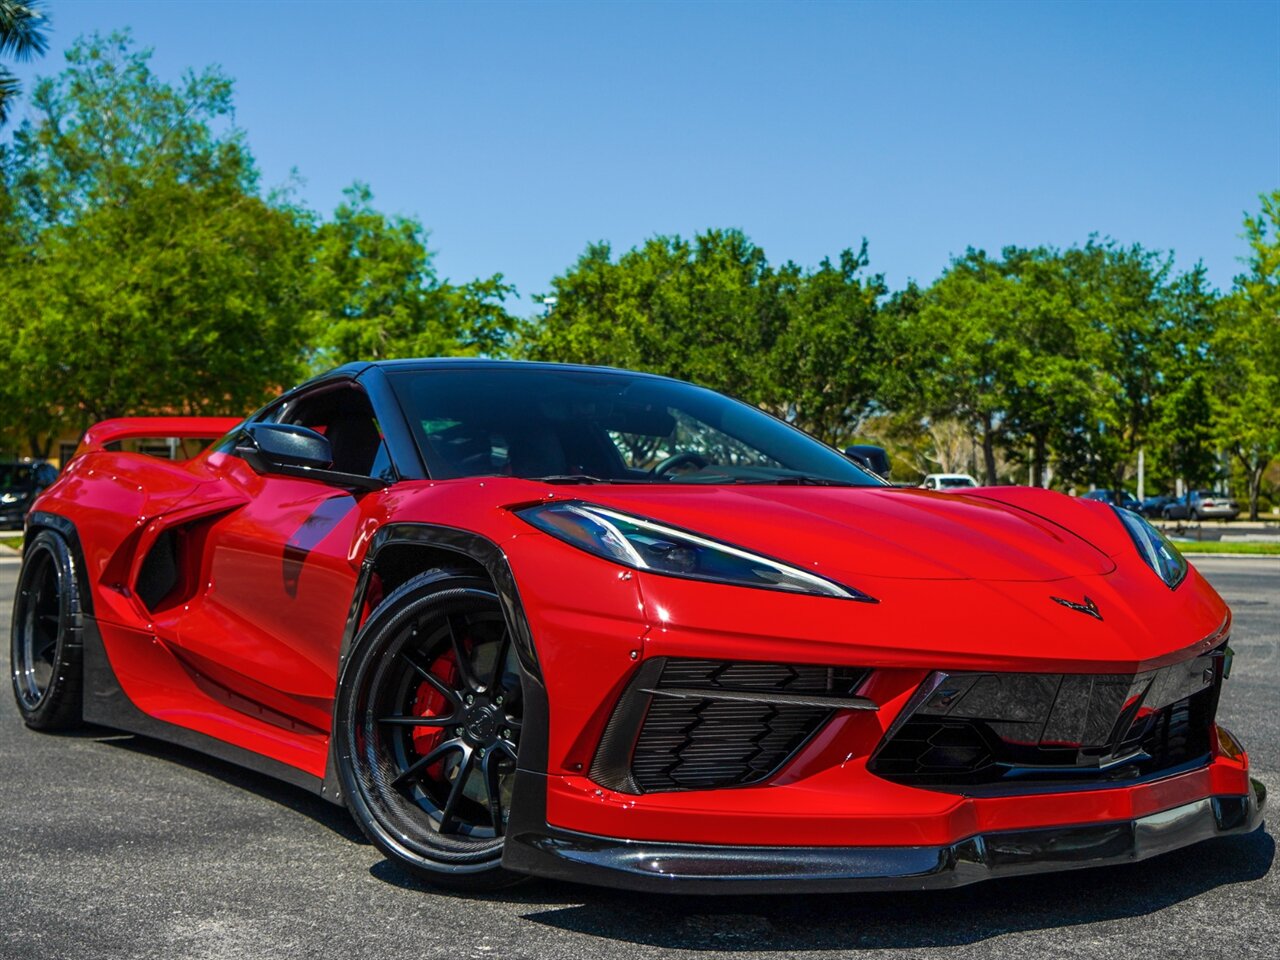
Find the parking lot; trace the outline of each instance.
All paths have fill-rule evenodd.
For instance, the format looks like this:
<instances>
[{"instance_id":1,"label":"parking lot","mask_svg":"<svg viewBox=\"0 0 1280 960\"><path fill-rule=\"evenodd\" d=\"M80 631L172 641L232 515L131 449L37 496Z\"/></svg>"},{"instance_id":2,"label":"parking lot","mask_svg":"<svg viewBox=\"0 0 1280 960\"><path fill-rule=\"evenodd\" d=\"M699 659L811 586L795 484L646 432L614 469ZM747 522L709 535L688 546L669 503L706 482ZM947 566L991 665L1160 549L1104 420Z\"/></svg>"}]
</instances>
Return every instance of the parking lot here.
<instances>
[{"instance_id":1,"label":"parking lot","mask_svg":"<svg viewBox=\"0 0 1280 960\"><path fill-rule=\"evenodd\" d=\"M0 956L7 958L303 958L624 957L628 960L702 951L743 954L993 957L1276 957L1280 942L1280 883L1271 824L1249 836L1218 840L1133 866L1000 881L942 893L708 898L647 896L535 881L498 895L448 895L421 887L392 868L360 836L344 812L304 792L177 747L97 728L68 736L38 735L23 728L7 690L0 697ZM1280 561L1208 558L1194 561L1234 607L1236 662L1219 715L1249 746L1256 773L1276 797L1280 764ZM0 557L0 614L7 625L18 566L14 558Z\"/></svg>"}]
</instances>

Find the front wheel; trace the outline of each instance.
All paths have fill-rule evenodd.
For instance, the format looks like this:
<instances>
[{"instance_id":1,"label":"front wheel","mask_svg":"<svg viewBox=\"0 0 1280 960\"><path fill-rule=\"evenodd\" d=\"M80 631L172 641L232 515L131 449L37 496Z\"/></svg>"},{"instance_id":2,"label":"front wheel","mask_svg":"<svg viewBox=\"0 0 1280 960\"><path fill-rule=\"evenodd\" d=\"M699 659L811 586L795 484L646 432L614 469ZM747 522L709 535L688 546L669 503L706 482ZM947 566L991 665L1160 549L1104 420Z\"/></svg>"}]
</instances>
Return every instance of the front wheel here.
<instances>
[{"instance_id":1,"label":"front wheel","mask_svg":"<svg viewBox=\"0 0 1280 960\"><path fill-rule=\"evenodd\" d=\"M336 712L336 762L348 808L369 839L392 860L435 884L472 889L489 889L508 885L522 878L502 869L501 860L515 774L523 707L520 666L499 600L488 580L463 571L434 570L413 578L387 597L362 628L342 675Z\"/></svg>"}]
</instances>

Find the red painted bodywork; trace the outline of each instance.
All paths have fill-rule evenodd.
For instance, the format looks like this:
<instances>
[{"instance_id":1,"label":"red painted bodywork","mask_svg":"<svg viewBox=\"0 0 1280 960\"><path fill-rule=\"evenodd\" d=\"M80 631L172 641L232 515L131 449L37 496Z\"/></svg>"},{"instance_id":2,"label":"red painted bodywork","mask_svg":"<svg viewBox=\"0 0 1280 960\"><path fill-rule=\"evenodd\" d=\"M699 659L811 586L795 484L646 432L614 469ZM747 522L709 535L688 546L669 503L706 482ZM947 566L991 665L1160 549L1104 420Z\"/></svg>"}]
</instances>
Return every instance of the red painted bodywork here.
<instances>
[{"instance_id":1,"label":"red painted bodywork","mask_svg":"<svg viewBox=\"0 0 1280 960\"><path fill-rule=\"evenodd\" d=\"M153 718L216 738L323 778L342 636L370 539L385 523L433 523L471 531L499 545L511 568L536 647L550 703L547 816L551 825L604 836L680 842L837 846L947 844L983 831L1135 818L1209 795L1248 793L1247 756L1217 755L1207 767L1136 786L979 799L892 783L868 773L866 759L922 679L932 670L1109 673L1136 671L1176 660L1228 622L1228 608L1195 569L1172 591L1147 568L1109 506L1034 489L986 488L942 494L915 489L782 486L702 487L685 486L564 487L511 478L403 481L382 491L350 492L314 480L258 475L240 457L215 451L178 464L102 449L109 440L157 433L217 436L235 421L100 424L34 510L69 518L77 528L104 647L122 689L135 706ZM870 695L881 709L840 714L768 783L747 787L632 796L604 790L584 775L616 697L645 658L664 655L875 667ZM584 499L664 521L802 566L879 599L873 604L677 579L625 570L533 529L509 508L554 498ZM185 545L179 585L151 611L136 594L142 559L157 535L181 527ZM1092 598L1107 614L1101 622L1049 601L1050 595Z\"/></svg>"}]
</instances>

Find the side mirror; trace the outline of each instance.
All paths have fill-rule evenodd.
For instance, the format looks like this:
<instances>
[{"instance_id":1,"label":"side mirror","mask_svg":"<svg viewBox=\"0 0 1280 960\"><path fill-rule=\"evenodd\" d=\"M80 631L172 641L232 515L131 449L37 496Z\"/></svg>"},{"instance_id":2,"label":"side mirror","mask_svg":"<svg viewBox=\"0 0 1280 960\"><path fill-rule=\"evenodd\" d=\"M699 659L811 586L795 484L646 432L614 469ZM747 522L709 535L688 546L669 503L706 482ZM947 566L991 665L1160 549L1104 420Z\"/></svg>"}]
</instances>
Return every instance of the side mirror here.
<instances>
[{"instance_id":1,"label":"side mirror","mask_svg":"<svg viewBox=\"0 0 1280 960\"><path fill-rule=\"evenodd\" d=\"M291 469L324 470L332 465L333 459L330 442L326 437L306 427L284 424L259 422L246 425L236 443L236 452L258 473L280 473Z\"/></svg>"},{"instance_id":2,"label":"side mirror","mask_svg":"<svg viewBox=\"0 0 1280 960\"><path fill-rule=\"evenodd\" d=\"M360 490L380 490L389 485L388 481L378 478L332 470L333 456L330 440L316 431L297 425L257 422L244 426L236 441L235 454L243 458L257 473L281 475L314 480L344 488Z\"/></svg>"},{"instance_id":3,"label":"side mirror","mask_svg":"<svg viewBox=\"0 0 1280 960\"><path fill-rule=\"evenodd\" d=\"M891 470L887 453L885 449L878 446L866 444L859 444L847 447L844 452L847 457L856 463L885 479L889 477Z\"/></svg>"}]
</instances>

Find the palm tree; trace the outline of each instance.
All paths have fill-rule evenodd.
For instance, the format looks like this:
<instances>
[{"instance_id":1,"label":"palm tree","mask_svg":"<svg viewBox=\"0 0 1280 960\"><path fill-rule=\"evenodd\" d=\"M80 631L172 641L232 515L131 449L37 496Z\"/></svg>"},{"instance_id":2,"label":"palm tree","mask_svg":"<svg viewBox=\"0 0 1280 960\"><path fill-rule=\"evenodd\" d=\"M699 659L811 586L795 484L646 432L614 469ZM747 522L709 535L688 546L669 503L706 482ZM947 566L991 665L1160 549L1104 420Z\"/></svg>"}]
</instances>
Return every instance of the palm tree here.
<instances>
[{"instance_id":1,"label":"palm tree","mask_svg":"<svg viewBox=\"0 0 1280 960\"><path fill-rule=\"evenodd\" d=\"M46 51L48 18L39 9L43 0L0 0L0 56L12 55L16 60L27 60ZM11 103L20 93L20 84L11 71L0 65L0 126L7 121Z\"/></svg>"}]
</instances>

